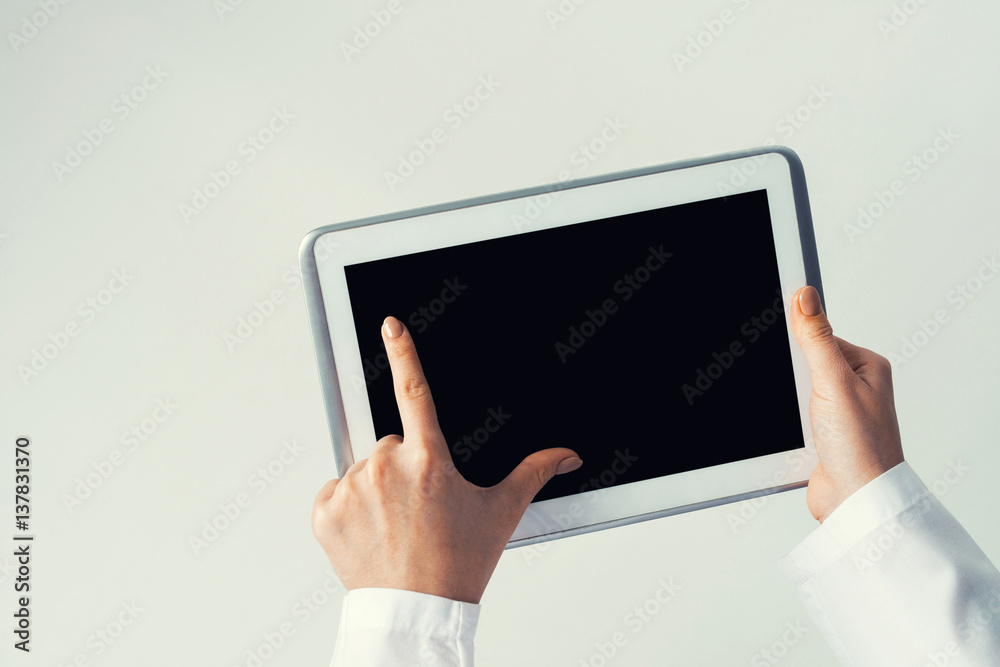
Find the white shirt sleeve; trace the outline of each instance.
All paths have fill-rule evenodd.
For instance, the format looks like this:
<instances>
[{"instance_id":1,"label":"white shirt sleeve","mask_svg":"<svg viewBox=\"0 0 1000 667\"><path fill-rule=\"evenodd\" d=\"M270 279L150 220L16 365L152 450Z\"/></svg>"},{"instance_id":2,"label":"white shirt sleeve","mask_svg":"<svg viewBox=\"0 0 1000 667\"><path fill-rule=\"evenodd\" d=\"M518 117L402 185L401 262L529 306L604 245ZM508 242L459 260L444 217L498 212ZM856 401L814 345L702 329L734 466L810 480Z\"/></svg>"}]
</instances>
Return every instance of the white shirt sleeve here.
<instances>
[{"instance_id":1,"label":"white shirt sleeve","mask_svg":"<svg viewBox=\"0 0 1000 667\"><path fill-rule=\"evenodd\" d=\"M904 461L846 499L825 522L778 563L783 573L798 591L813 620L844 666L977 667L1000 664L1000 573L963 528ZM474 638L481 606L404 590L369 588L350 591L344 599L333 667L473 667Z\"/></svg>"},{"instance_id":2,"label":"white shirt sleeve","mask_svg":"<svg viewBox=\"0 0 1000 667\"><path fill-rule=\"evenodd\" d=\"M854 666L912 665L916 667L1000 666L1000 573L960 524L925 485L905 461L858 490L833 511L823 524L778 563L783 573L796 588L809 613L843 665Z\"/></svg>"},{"instance_id":3,"label":"white shirt sleeve","mask_svg":"<svg viewBox=\"0 0 1000 667\"><path fill-rule=\"evenodd\" d=\"M330 667L473 667L474 638L480 611L480 605L405 590L378 588L362 588L349 591L344 599L336 646Z\"/></svg>"}]
</instances>

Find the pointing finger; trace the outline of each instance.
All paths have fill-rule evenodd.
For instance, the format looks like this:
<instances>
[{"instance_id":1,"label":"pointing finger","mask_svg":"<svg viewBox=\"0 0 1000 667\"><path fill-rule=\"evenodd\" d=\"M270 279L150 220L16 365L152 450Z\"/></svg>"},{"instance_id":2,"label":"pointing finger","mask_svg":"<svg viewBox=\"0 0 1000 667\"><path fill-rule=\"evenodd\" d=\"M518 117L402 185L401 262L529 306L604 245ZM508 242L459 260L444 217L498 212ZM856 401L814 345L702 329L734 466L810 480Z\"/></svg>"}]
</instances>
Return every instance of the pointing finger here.
<instances>
[{"instance_id":1,"label":"pointing finger","mask_svg":"<svg viewBox=\"0 0 1000 667\"><path fill-rule=\"evenodd\" d=\"M390 316L385 319L382 328L382 334L392 375L395 395L402 423L404 446L407 441L413 440L425 443L438 443L447 451L439 426L431 393L420 363L412 337L404 325L396 318Z\"/></svg>"}]
</instances>

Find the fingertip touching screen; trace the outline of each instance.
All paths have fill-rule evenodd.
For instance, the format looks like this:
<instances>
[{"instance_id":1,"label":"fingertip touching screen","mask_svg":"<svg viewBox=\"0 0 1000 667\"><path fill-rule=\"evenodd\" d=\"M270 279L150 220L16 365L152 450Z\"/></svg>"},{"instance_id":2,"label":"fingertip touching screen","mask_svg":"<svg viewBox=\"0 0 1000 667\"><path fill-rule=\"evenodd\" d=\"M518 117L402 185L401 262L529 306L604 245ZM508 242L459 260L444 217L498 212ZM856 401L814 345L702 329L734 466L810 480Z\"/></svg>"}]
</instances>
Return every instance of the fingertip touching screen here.
<instances>
[{"instance_id":1,"label":"fingertip touching screen","mask_svg":"<svg viewBox=\"0 0 1000 667\"><path fill-rule=\"evenodd\" d=\"M766 189L350 265L344 267L377 439L402 430L379 326L391 314L405 323L413 337L455 465L467 480L483 487L499 483L527 454L553 446L577 450L584 462L579 470L552 479L534 499L540 501L804 447Z\"/></svg>"}]
</instances>

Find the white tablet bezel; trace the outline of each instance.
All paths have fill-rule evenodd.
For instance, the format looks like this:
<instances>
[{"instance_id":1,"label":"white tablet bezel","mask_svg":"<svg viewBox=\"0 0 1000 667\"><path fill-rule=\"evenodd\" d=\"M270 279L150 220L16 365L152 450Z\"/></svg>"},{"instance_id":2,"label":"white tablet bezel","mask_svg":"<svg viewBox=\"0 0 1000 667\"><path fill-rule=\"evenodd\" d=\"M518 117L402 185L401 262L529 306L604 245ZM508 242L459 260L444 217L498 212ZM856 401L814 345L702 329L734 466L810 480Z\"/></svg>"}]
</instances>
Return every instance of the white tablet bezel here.
<instances>
[{"instance_id":1,"label":"white tablet bezel","mask_svg":"<svg viewBox=\"0 0 1000 667\"><path fill-rule=\"evenodd\" d=\"M808 365L792 334L787 306L796 289L810 283L822 292L802 169L796 154L783 147L770 147L558 184L324 227L313 231L302 243L302 264L339 476L356 460L366 459L376 440L344 270L347 265L719 197L723 195L767 189L785 317L805 447L702 469L532 503L512 536L508 548L744 499L805 485L816 462L808 413L810 386Z\"/></svg>"}]
</instances>

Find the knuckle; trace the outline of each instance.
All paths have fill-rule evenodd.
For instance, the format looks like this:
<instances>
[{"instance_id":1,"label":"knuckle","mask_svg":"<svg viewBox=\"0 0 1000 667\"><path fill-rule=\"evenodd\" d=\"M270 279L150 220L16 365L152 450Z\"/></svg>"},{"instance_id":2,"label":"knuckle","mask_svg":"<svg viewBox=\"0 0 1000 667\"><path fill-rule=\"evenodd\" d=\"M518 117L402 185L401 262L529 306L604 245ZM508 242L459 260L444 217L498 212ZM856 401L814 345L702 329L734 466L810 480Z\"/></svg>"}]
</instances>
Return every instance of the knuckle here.
<instances>
[{"instance_id":1,"label":"knuckle","mask_svg":"<svg viewBox=\"0 0 1000 667\"><path fill-rule=\"evenodd\" d=\"M417 452L411 462L413 475L417 485L425 497L435 497L442 494L446 495L451 483L450 479L454 473L454 466L449 466L449 462L443 462L422 448Z\"/></svg>"},{"instance_id":2,"label":"knuckle","mask_svg":"<svg viewBox=\"0 0 1000 667\"><path fill-rule=\"evenodd\" d=\"M411 357L414 348L410 345L403 344L398 340L392 344L386 346L386 352L389 357L395 359L405 360Z\"/></svg>"},{"instance_id":3,"label":"knuckle","mask_svg":"<svg viewBox=\"0 0 1000 667\"><path fill-rule=\"evenodd\" d=\"M451 476L460 475L459 471L450 457L442 463L441 466L442 473L447 476Z\"/></svg>"},{"instance_id":4,"label":"knuckle","mask_svg":"<svg viewBox=\"0 0 1000 667\"><path fill-rule=\"evenodd\" d=\"M347 479L348 477L362 469L367 465L368 458L364 459L356 460L345 472L339 484L343 484Z\"/></svg>"},{"instance_id":5,"label":"knuckle","mask_svg":"<svg viewBox=\"0 0 1000 667\"><path fill-rule=\"evenodd\" d=\"M311 518L311 527L314 537L319 541L327 531L330 523L327 511L323 508L318 507L314 509Z\"/></svg>"},{"instance_id":6,"label":"knuckle","mask_svg":"<svg viewBox=\"0 0 1000 667\"><path fill-rule=\"evenodd\" d=\"M364 469L368 473L369 477L372 481L379 482L383 481L388 477L391 467L391 461L389 457L383 454L378 453L374 453L369 459Z\"/></svg>"},{"instance_id":7,"label":"knuckle","mask_svg":"<svg viewBox=\"0 0 1000 667\"><path fill-rule=\"evenodd\" d=\"M394 434L385 436L377 441L373 447L370 457L374 458L376 454L381 456L389 454L393 450L402 442L402 437Z\"/></svg>"},{"instance_id":8,"label":"knuckle","mask_svg":"<svg viewBox=\"0 0 1000 667\"><path fill-rule=\"evenodd\" d=\"M409 401L419 401L424 400L429 391L427 383L420 378L414 377L408 377L401 382L399 390L401 397Z\"/></svg>"},{"instance_id":9,"label":"knuckle","mask_svg":"<svg viewBox=\"0 0 1000 667\"><path fill-rule=\"evenodd\" d=\"M313 510L311 517L311 528L314 536L317 540L321 541L332 532L336 532L338 529L337 514L331 500L315 504Z\"/></svg>"},{"instance_id":10,"label":"knuckle","mask_svg":"<svg viewBox=\"0 0 1000 667\"><path fill-rule=\"evenodd\" d=\"M335 497L342 498L356 493L357 485L356 475L359 470L352 466L344 475L339 482L335 490Z\"/></svg>"},{"instance_id":11,"label":"knuckle","mask_svg":"<svg viewBox=\"0 0 1000 667\"><path fill-rule=\"evenodd\" d=\"M816 366L812 381L814 387L820 388L823 393L848 391L853 387L855 376L851 369L831 359L822 359Z\"/></svg>"},{"instance_id":12,"label":"knuckle","mask_svg":"<svg viewBox=\"0 0 1000 667\"><path fill-rule=\"evenodd\" d=\"M532 478L536 489L540 489L547 483L549 476L546 469L538 466L533 472Z\"/></svg>"},{"instance_id":13,"label":"knuckle","mask_svg":"<svg viewBox=\"0 0 1000 667\"><path fill-rule=\"evenodd\" d=\"M806 328L804 335L811 341L824 341L830 339L833 334L833 330L832 325L828 322L822 322Z\"/></svg>"},{"instance_id":14,"label":"knuckle","mask_svg":"<svg viewBox=\"0 0 1000 667\"><path fill-rule=\"evenodd\" d=\"M876 367L880 372L883 375L887 378L891 378L892 370L891 362L885 356L878 354L873 354L873 361Z\"/></svg>"},{"instance_id":15,"label":"knuckle","mask_svg":"<svg viewBox=\"0 0 1000 667\"><path fill-rule=\"evenodd\" d=\"M421 446L416 448L413 454L413 459L412 463L414 472L422 477L428 477L433 475L437 469L436 463L428 448Z\"/></svg>"}]
</instances>

